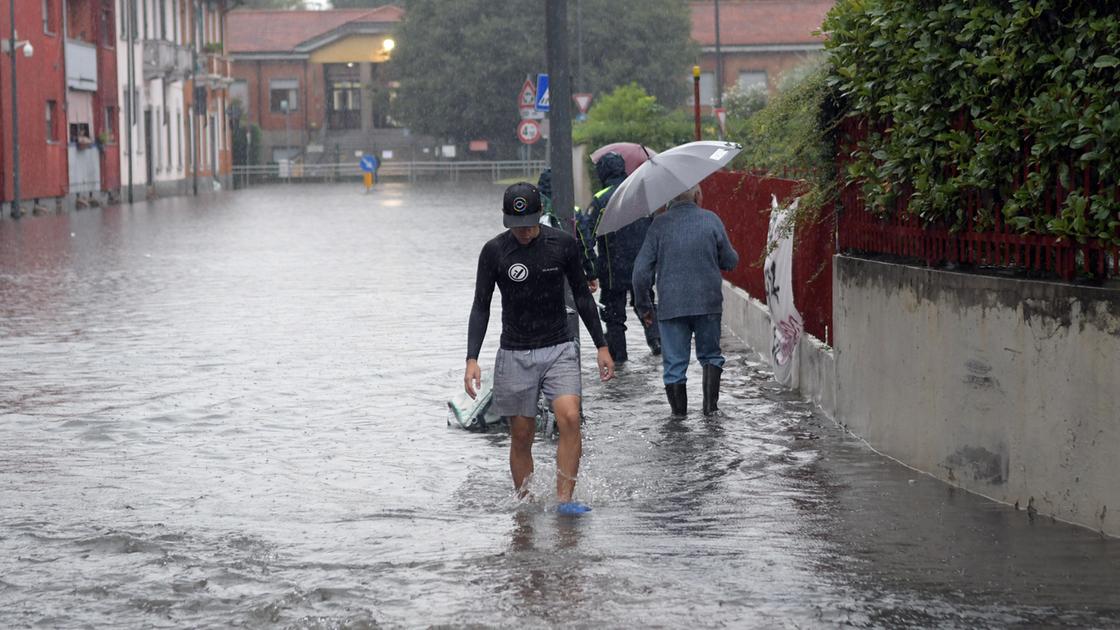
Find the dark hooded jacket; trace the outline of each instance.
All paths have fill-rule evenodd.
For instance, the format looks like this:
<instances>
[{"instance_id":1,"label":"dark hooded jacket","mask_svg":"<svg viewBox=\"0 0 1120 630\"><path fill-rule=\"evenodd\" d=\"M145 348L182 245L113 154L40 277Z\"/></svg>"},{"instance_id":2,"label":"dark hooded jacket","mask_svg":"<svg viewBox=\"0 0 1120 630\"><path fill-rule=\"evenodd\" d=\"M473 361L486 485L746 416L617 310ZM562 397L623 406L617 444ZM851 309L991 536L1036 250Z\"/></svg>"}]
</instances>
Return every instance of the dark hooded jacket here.
<instances>
[{"instance_id":1,"label":"dark hooded jacket","mask_svg":"<svg viewBox=\"0 0 1120 630\"><path fill-rule=\"evenodd\" d=\"M609 234L598 236L597 229L604 210L617 187L626 177L625 162L619 154L611 152L603 156L595 165L597 176L604 186L594 197L586 212L582 213L579 223L583 236L584 243L595 243L595 252L585 251L585 255L593 260L595 272L602 288L609 290L630 288L634 261L643 243L651 221L648 216Z\"/></svg>"}]
</instances>

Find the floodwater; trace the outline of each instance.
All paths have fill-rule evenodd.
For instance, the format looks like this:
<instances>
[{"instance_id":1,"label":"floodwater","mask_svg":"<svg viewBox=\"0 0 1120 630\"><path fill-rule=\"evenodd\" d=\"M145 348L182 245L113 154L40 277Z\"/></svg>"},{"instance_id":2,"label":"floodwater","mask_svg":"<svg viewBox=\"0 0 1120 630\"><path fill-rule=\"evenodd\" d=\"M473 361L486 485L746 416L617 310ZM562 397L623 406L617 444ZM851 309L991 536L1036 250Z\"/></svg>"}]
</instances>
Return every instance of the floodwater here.
<instances>
[{"instance_id":1,"label":"floodwater","mask_svg":"<svg viewBox=\"0 0 1120 630\"><path fill-rule=\"evenodd\" d=\"M534 503L513 501L507 467L508 435L467 433L447 426L445 401L459 389L476 256L484 240L500 231L500 187L384 184L368 197L356 185L272 187L0 223L0 628L277 627L310 628L416 627L953 627L1120 626L1120 542L965 494L882 458L779 388L743 344L728 337L723 416L669 421L656 361L631 329L631 358L615 381L600 385L586 360L585 455L576 495L595 509L580 518L550 513L554 442L538 440ZM501 324L495 311L483 358L489 364ZM693 366L690 406L699 408L699 373Z\"/></svg>"}]
</instances>

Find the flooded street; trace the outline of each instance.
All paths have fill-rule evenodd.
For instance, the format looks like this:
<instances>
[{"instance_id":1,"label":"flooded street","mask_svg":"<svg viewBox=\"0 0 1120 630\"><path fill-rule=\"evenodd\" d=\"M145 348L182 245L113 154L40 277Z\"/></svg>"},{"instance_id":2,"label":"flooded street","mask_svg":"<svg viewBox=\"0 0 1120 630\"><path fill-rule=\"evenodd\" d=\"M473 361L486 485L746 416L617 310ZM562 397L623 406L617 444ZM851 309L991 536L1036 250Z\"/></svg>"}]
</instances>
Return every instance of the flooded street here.
<instances>
[{"instance_id":1,"label":"flooded street","mask_svg":"<svg viewBox=\"0 0 1120 630\"><path fill-rule=\"evenodd\" d=\"M682 422L669 421L658 358L649 356L636 326L630 330L630 359L614 382L600 384L586 356L584 460L575 496L595 509L578 519L549 512L555 443L537 439L536 502L520 506L512 499L506 433L471 434L447 426L446 400L460 390L478 250L501 229L499 185L387 184L364 196L357 185L273 187L0 222L0 627L533 627L1120 627L1120 542L970 496L880 457L776 385L748 348L726 333L723 416L708 421L700 413L699 367L690 370L690 416ZM497 299L481 361L489 369L500 332ZM741 252L746 265L759 253Z\"/></svg>"}]
</instances>

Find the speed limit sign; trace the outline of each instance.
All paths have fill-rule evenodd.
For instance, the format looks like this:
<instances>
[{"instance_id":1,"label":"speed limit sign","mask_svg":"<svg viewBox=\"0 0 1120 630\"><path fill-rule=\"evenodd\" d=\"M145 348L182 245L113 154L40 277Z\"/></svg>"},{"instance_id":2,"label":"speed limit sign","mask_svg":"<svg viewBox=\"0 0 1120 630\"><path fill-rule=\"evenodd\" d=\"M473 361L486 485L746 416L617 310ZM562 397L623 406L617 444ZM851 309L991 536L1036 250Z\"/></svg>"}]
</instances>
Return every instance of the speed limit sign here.
<instances>
[{"instance_id":1,"label":"speed limit sign","mask_svg":"<svg viewBox=\"0 0 1120 630\"><path fill-rule=\"evenodd\" d=\"M517 130L518 137L522 143L530 145L536 143L542 136L540 122L530 119L525 119L520 121Z\"/></svg>"}]
</instances>

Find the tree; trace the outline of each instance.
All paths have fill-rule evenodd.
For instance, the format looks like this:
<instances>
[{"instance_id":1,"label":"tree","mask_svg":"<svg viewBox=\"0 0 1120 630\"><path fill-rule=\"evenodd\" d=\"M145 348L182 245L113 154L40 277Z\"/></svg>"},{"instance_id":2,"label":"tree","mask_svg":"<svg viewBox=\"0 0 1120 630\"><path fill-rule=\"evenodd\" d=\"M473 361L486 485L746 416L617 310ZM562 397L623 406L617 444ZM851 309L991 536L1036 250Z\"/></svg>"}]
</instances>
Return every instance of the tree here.
<instances>
[{"instance_id":1,"label":"tree","mask_svg":"<svg viewBox=\"0 0 1120 630\"><path fill-rule=\"evenodd\" d=\"M526 3L521 0L409 0L405 5L407 13L396 34L398 47L391 63L394 77L401 82L393 116L420 133L456 140L486 138L499 147L516 145L514 133L519 117L515 98L525 78L546 70L543 3ZM679 105L687 94L687 70L698 54L689 38L690 22L687 4L676 0L646 0L640 3L618 3L607 0L580 0L579 11L569 2L569 42L573 76L582 75L582 83L574 88L603 95L618 86L636 83L668 108ZM577 66L581 38L583 68Z\"/></svg>"}]
</instances>

